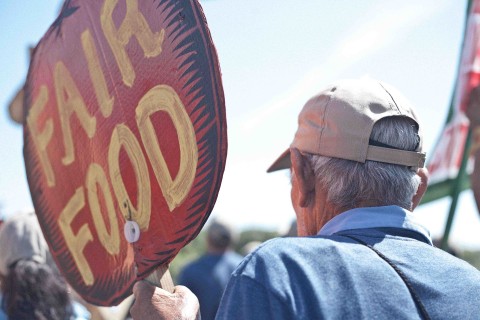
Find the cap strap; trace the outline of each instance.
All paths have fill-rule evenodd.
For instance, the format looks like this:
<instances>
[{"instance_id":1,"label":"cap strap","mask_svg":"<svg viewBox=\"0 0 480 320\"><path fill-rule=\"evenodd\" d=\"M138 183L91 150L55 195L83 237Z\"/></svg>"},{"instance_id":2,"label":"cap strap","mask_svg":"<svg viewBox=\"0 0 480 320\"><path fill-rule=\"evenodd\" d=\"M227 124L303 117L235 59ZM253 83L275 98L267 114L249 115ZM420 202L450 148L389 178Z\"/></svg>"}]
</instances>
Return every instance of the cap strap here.
<instances>
[{"instance_id":1,"label":"cap strap","mask_svg":"<svg viewBox=\"0 0 480 320\"><path fill-rule=\"evenodd\" d=\"M416 168L423 168L425 164L426 153L420 152L410 151L404 150L400 150L369 145L367 152L366 160L378 161L381 162L407 166Z\"/></svg>"}]
</instances>

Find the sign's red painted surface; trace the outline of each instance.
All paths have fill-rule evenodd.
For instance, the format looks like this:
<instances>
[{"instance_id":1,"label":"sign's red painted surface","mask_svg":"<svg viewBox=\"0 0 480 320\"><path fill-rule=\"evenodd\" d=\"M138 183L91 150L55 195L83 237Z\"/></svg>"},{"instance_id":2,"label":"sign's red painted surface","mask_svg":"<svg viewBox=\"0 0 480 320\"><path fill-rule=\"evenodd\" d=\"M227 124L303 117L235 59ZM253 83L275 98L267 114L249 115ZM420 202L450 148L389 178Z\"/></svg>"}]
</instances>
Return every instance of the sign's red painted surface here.
<instances>
[{"instance_id":1,"label":"sign's red painted surface","mask_svg":"<svg viewBox=\"0 0 480 320\"><path fill-rule=\"evenodd\" d=\"M66 1L59 16L37 46L33 55L25 90L25 103L24 152L27 175L36 212L57 264L71 285L89 302L100 305L115 305L131 293L131 288L136 279L144 278L158 266L169 263L182 248L197 235L213 208L220 186L226 159L227 143L224 99L217 57L201 8L197 1L137 0L74 1ZM136 221L140 230L139 240L131 244L125 238L124 227L127 220Z\"/></svg>"}]
</instances>

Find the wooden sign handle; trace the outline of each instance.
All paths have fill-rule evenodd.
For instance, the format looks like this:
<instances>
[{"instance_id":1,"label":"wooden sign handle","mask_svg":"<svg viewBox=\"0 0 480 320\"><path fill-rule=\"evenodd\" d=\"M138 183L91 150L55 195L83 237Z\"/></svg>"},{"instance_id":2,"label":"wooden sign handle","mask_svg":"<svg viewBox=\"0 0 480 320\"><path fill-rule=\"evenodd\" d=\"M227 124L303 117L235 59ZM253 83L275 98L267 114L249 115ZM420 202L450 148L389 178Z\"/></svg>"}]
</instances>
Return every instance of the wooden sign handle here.
<instances>
[{"instance_id":1,"label":"wooden sign handle","mask_svg":"<svg viewBox=\"0 0 480 320\"><path fill-rule=\"evenodd\" d=\"M144 280L155 286L159 287L172 293L174 292L174 284L168 268L168 265L161 265L147 277Z\"/></svg>"}]
</instances>

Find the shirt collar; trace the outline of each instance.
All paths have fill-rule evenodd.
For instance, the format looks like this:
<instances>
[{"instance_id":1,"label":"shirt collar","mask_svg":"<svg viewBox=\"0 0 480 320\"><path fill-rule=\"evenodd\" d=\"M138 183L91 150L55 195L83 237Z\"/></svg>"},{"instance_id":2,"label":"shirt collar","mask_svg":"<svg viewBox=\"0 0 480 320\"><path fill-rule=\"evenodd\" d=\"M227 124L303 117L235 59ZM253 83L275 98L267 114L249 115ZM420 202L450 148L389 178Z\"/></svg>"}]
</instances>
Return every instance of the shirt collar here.
<instances>
[{"instance_id":1,"label":"shirt collar","mask_svg":"<svg viewBox=\"0 0 480 320\"><path fill-rule=\"evenodd\" d=\"M346 230L371 228L388 227L408 229L420 233L432 244L430 233L428 229L420 223L418 222L413 213L401 207L392 205L393 206L369 207L356 208L344 212L336 216L325 224L317 234L327 236L338 232Z\"/></svg>"}]
</instances>

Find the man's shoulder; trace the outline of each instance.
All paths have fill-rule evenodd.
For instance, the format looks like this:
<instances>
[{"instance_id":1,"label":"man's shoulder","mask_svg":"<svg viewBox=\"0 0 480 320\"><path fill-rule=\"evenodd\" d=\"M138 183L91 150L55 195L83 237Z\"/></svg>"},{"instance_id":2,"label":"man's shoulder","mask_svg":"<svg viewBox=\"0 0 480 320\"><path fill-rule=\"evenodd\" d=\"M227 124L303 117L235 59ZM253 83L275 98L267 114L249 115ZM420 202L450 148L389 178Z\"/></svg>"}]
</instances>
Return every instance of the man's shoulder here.
<instances>
[{"instance_id":1,"label":"man's shoulder","mask_svg":"<svg viewBox=\"0 0 480 320\"><path fill-rule=\"evenodd\" d=\"M264 289L283 299L288 299L287 296L297 296L296 288L304 286L312 288L312 280L316 283L315 287L321 288L328 287L332 279L343 279L355 277L349 272L356 269L351 264L362 265L359 269L366 270L368 263L361 253L356 253L353 244L328 236L316 236L314 237L300 237L278 238L267 241L246 257L234 272L233 277L236 283L249 284L256 287Z\"/></svg>"},{"instance_id":2,"label":"man's shoulder","mask_svg":"<svg viewBox=\"0 0 480 320\"><path fill-rule=\"evenodd\" d=\"M301 264L308 260L315 259L321 255L323 262L330 258L335 261L335 257L347 250L345 243L332 236L316 236L312 237L293 237L277 238L267 241L260 245L250 254L244 258L237 271L241 272L249 268L258 270L258 265L266 270L271 269L277 269L279 265L292 264Z\"/></svg>"},{"instance_id":3,"label":"man's shoulder","mask_svg":"<svg viewBox=\"0 0 480 320\"><path fill-rule=\"evenodd\" d=\"M312 236L308 237L284 237L272 239L262 244L254 251L255 255L262 256L271 254L276 255L279 253L290 253L288 252L297 253L299 252L304 253L309 251L328 250L332 247L341 247L344 245L344 241L340 241L339 237L335 236Z\"/></svg>"}]
</instances>

